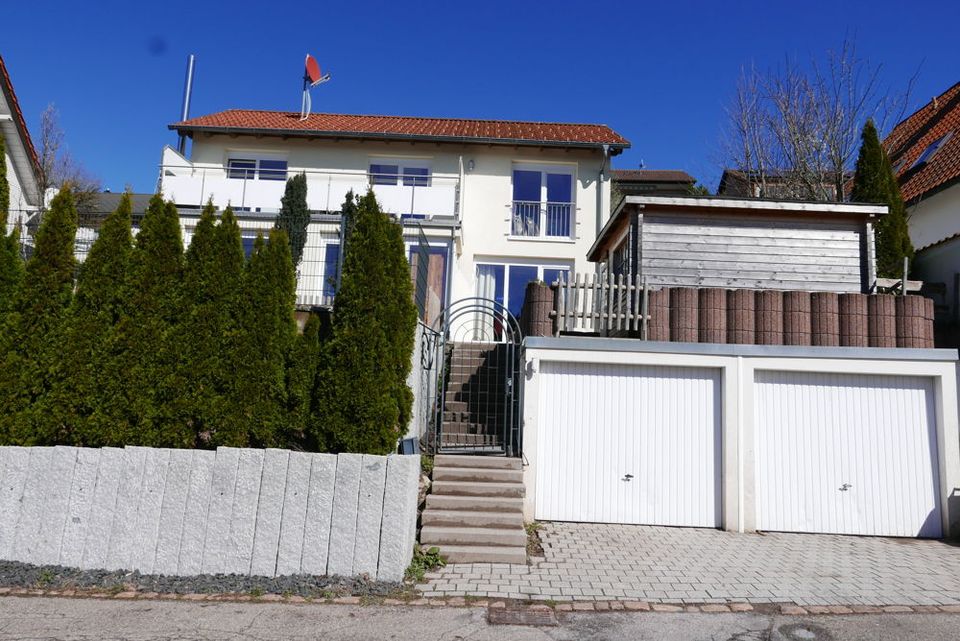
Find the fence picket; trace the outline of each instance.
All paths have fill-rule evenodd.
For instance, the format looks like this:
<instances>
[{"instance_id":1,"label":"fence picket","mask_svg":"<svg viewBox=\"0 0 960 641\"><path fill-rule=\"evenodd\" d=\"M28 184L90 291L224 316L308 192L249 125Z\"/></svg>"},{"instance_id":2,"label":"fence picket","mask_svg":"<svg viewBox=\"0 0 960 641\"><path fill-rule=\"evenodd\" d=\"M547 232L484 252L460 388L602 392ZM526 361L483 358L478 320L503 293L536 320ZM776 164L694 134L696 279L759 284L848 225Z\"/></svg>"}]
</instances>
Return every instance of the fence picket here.
<instances>
[{"instance_id":1,"label":"fence picket","mask_svg":"<svg viewBox=\"0 0 960 641\"><path fill-rule=\"evenodd\" d=\"M579 307L579 303L581 287L581 274L576 272L575 281L576 279L576 284L571 317L571 325L573 330L577 329L577 310Z\"/></svg>"}]
</instances>

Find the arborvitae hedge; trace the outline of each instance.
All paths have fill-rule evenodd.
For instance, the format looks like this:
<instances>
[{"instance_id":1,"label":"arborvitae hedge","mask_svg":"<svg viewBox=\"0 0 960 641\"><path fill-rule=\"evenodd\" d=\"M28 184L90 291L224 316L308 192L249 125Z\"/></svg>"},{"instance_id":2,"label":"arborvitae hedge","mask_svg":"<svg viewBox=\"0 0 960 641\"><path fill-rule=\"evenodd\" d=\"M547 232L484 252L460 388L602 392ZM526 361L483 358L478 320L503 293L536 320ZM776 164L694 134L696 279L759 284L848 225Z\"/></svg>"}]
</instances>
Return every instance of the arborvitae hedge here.
<instances>
[{"instance_id":1,"label":"arborvitae hedge","mask_svg":"<svg viewBox=\"0 0 960 641\"><path fill-rule=\"evenodd\" d=\"M27 264L23 281L4 320L0 340L0 388L4 392L0 398L0 438L4 443L32 445L48 442L51 435L37 431L34 421L39 402L49 390L53 371L60 357L62 320L71 301L75 266L74 243L77 224L77 211L72 193L65 187L53 200L37 232L34 252Z\"/></svg>"},{"instance_id":2,"label":"arborvitae hedge","mask_svg":"<svg viewBox=\"0 0 960 641\"><path fill-rule=\"evenodd\" d=\"M281 200L281 207L275 226L286 233L289 240L292 260L295 268L300 264L305 243L310 217L307 201L307 181L304 172L293 176L288 179L285 188L285 193Z\"/></svg>"},{"instance_id":3,"label":"arborvitae hedge","mask_svg":"<svg viewBox=\"0 0 960 641\"><path fill-rule=\"evenodd\" d=\"M287 415L286 442L314 451L322 451L326 449L325 444L310 440L312 416L315 410L313 403L315 386L320 357L320 319L315 315L311 314L304 326L303 333L295 338L287 364Z\"/></svg>"},{"instance_id":4,"label":"arborvitae hedge","mask_svg":"<svg viewBox=\"0 0 960 641\"><path fill-rule=\"evenodd\" d=\"M344 256L340 287L335 302L331 340L325 347L324 370L318 379L318 420L315 424L316 440L325 442L330 450L383 454L394 450L411 411L412 395L406 383L410 369L416 323L416 313L401 227L381 211L372 190L359 200Z\"/></svg>"},{"instance_id":5,"label":"arborvitae hedge","mask_svg":"<svg viewBox=\"0 0 960 641\"><path fill-rule=\"evenodd\" d=\"M6 236L6 227L8 220L10 200L10 196L9 185L7 175L5 141L4 137L0 134L0 234Z\"/></svg>"},{"instance_id":6,"label":"arborvitae hedge","mask_svg":"<svg viewBox=\"0 0 960 641\"><path fill-rule=\"evenodd\" d=\"M874 226L875 236L877 276L885 278L901 278L903 274L903 259L907 256L912 262L914 250L909 234L906 209L900 193L898 182L872 120L868 120L862 132L862 144L856 165L856 171L851 196L851 201L858 202L887 204L890 212L880 218Z\"/></svg>"},{"instance_id":7,"label":"arborvitae hedge","mask_svg":"<svg viewBox=\"0 0 960 641\"><path fill-rule=\"evenodd\" d=\"M114 406L117 400L105 392L115 390L126 374L115 347L115 335L119 323L129 316L131 295L128 279L133 248L132 237L132 208L129 194L124 194L116 210L104 220L97 238L80 268L75 295L65 317L59 359L56 366L51 390L37 406L41 409L37 422L49 442L94 446L123 445L127 434L116 418L122 409Z\"/></svg>"}]
</instances>

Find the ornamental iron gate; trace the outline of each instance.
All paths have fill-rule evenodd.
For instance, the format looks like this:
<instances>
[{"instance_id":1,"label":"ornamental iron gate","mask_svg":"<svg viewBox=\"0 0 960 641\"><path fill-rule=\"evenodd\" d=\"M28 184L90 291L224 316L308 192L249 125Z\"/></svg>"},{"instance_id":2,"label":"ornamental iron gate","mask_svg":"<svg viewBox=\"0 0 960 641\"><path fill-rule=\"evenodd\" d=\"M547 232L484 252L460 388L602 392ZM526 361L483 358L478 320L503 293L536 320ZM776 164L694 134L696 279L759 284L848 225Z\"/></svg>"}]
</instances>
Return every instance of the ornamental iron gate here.
<instances>
[{"instance_id":1,"label":"ornamental iron gate","mask_svg":"<svg viewBox=\"0 0 960 641\"><path fill-rule=\"evenodd\" d=\"M434 363L422 363L424 374L434 382L436 391L430 404L434 412L426 436L427 450L437 453L482 453L519 456L521 451L521 431L522 384L520 362L522 343L522 335L518 321L505 306L494 300L475 297L456 301L447 307L431 328L424 327L422 337Z\"/></svg>"}]
</instances>

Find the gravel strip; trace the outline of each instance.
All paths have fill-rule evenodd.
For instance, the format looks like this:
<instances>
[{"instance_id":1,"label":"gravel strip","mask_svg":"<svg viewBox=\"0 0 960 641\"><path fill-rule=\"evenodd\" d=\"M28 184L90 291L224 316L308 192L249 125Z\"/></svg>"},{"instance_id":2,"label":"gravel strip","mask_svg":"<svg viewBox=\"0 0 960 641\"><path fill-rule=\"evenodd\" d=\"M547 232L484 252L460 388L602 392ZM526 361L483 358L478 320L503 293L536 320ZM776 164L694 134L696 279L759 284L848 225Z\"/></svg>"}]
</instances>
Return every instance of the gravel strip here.
<instances>
[{"instance_id":1,"label":"gravel strip","mask_svg":"<svg viewBox=\"0 0 960 641\"><path fill-rule=\"evenodd\" d=\"M138 572L87 570L49 565L39 566L10 561L0 561L0 587L50 589L98 589L110 591L131 590L146 592L183 594L198 593L207 594L218 593L295 595L306 598L330 598L344 596L363 596L384 597L394 595L406 589L403 583L373 581L362 577L295 575L272 577L237 575L205 575L187 576L146 575Z\"/></svg>"}]
</instances>

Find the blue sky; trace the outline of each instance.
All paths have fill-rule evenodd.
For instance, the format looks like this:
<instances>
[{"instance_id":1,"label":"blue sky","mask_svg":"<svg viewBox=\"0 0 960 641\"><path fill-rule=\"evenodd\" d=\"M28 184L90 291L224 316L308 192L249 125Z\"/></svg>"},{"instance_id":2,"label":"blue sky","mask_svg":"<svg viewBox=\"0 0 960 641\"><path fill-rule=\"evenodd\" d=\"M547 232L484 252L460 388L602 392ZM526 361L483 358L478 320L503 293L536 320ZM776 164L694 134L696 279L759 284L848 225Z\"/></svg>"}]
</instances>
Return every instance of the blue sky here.
<instances>
[{"instance_id":1,"label":"blue sky","mask_svg":"<svg viewBox=\"0 0 960 641\"><path fill-rule=\"evenodd\" d=\"M299 109L303 54L311 51L334 79L313 92L314 111L607 123L631 141L634 147L614 161L618 168L683 168L714 189L720 176L719 138L726 104L742 64L768 68L791 55L803 61L840 45L848 32L855 34L861 56L883 65L883 81L900 88L920 69L912 95L911 110L960 80L960 48L950 30L960 16L960 2L815 0L696 2L427 2L223 2L66 2L58 0L44 3L12 2L4 8L5 34L0 46L32 132L48 102L57 105L70 152L114 191L130 184L137 192L154 190L162 145L176 143L166 125L178 119L187 53L198 55L192 116L228 108Z\"/></svg>"}]
</instances>

